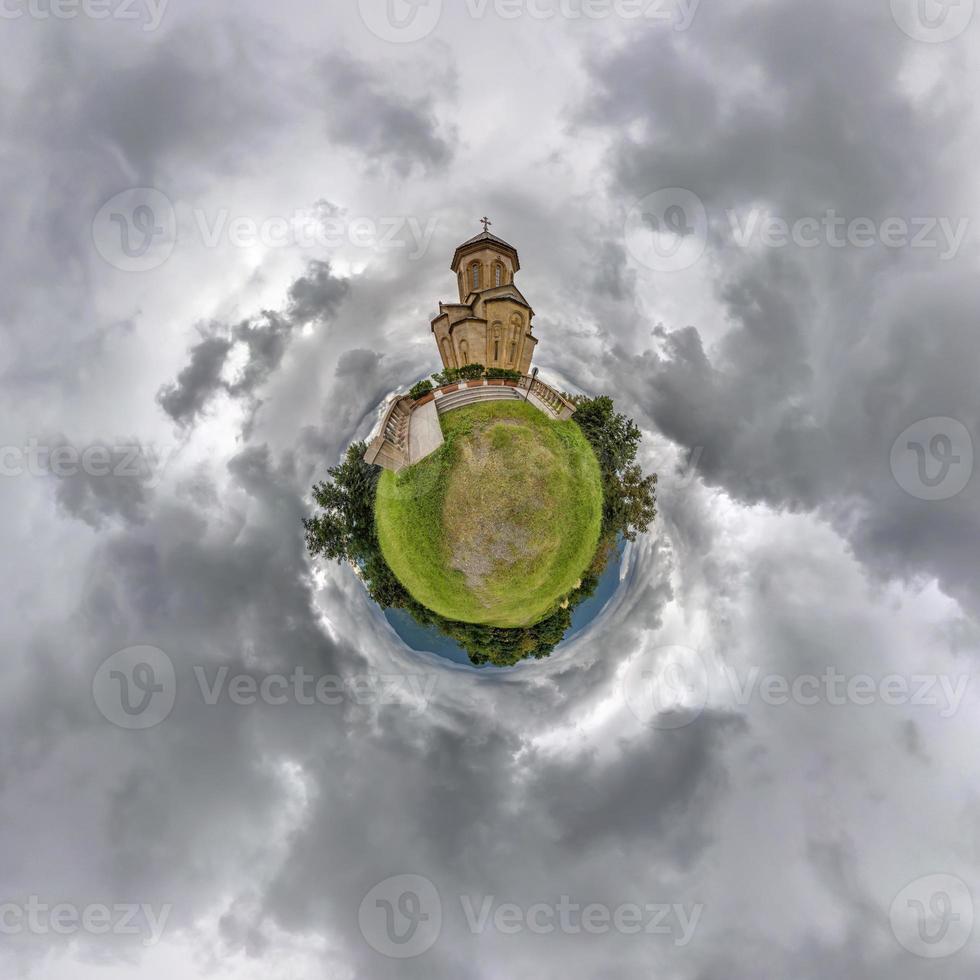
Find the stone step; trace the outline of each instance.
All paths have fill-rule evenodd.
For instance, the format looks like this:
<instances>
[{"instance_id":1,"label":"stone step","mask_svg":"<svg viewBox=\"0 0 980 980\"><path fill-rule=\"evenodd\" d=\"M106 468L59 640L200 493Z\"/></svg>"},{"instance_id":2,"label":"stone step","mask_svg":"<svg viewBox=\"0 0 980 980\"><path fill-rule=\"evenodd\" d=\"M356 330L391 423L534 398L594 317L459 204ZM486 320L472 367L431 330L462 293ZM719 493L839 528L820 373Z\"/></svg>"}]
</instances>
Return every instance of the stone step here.
<instances>
[{"instance_id":1,"label":"stone step","mask_svg":"<svg viewBox=\"0 0 980 980\"><path fill-rule=\"evenodd\" d=\"M513 400L521 397L515 389L503 386L485 386L460 390L443 396L436 400L436 405L439 413L442 414L453 409L484 401L507 400Z\"/></svg>"},{"instance_id":2,"label":"stone step","mask_svg":"<svg viewBox=\"0 0 980 980\"><path fill-rule=\"evenodd\" d=\"M486 386L459 390L442 396L437 401L455 400L464 397L470 397L496 399L502 399L511 398L517 395L515 389L501 386Z\"/></svg>"}]
</instances>

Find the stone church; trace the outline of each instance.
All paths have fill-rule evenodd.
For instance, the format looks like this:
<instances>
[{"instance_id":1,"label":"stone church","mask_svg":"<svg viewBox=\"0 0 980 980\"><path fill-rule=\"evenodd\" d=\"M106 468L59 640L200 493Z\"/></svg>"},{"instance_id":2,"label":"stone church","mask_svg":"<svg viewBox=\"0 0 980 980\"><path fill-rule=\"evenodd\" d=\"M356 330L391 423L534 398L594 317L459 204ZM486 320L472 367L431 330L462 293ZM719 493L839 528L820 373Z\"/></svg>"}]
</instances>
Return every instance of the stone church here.
<instances>
[{"instance_id":1,"label":"stone church","mask_svg":"<svg viewBox=\"0 0 980 980\"><path fill-rule=\"evenodd\" d=\"M439 315L432 320L431 328L437 342L444 367L458 368L471 363L528 373L537 338L532 335L533 310L514 283L514 278L520 267L517 249L488 231L489 221L484 218L484 231L460 245L455 252L451 267L458 280L459 303L439 303Z\"/></svg>"}]
</instances>

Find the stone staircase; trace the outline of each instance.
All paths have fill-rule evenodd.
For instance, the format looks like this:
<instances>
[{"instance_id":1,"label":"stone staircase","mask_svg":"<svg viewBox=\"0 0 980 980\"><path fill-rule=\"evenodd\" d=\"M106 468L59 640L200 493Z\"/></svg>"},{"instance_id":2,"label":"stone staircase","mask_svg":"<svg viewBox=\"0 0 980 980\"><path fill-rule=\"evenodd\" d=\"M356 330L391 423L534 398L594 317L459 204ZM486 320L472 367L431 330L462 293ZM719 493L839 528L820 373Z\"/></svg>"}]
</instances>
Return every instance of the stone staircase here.
<instances>
[{"instance_id":1,"label":"stone staircase","mask_svg":"<svg viewBox=\"0 0 980 980\"><path fill-rule=\"evenodd\" d=\"M397 472L409 464L409 436L410 422L413 409L413 400L403 396L391 404L379 430L370 443L364 457L367 461Z\"/></svg>"},{"instance_id":2,"label":"stone staircase","mask_svg":"<svg viewBox=\"0 0 980 980\"><path fill-rule=\"evenodd\" d=\"M520 399L524 396L515 388L509 386L495 385L478 385L471 387L461 388L456 391L439 395L435 399L438 412L441 415L448 411L465 406L487 401Z\"/></svg>"},{"instance_id":3,"label":"stone staircase","mask_svg":"<svg viewBox=\"0 0 980 980\"><path fill-rule=\"evenodd\" d=\"M454 409L487 401L508 400L525 400L551 418L569 419L576 407L549 386L538 380L526 377L517 385L500 383L462 382L458 386L447 386L433 391L416 400L404 395L391 402L365 453L365 461L398 472L433 453L444 442L438 417Z\"/></svg>"},{"instance_id":4,"label":"stone staircase","mask_svg":"<svg viewBox=\"0 0 980 980\"><path fill-rule=\"evenodd\" d=\"M383 430L384 438L395 445L399 450L403 451L407 450L410 412L399 403L394 408L385 423Z\"/></svg>"}]
</instances>

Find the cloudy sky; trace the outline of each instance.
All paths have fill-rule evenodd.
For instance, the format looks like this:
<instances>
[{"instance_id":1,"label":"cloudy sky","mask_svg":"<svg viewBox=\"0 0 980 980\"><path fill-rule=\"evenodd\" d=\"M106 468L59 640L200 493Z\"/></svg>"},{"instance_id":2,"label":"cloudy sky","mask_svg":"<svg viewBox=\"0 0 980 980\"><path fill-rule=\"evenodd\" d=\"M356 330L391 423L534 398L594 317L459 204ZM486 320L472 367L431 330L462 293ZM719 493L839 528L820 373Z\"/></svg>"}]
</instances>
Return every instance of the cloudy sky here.
<instances>
[{"instance_id":1,"label":"cloudy sky","mask_svg":"<svg viewBox=\"0 0 980 980\"><path fill-rule=\"evenodd\" d=\"M972 470L980 421L978 336L980 23L971 0L684 0L356 0L205 4L181 0L4 0L0 28L0 184L3 650L0 684L0 973L42 980L387 978L757 980L761 978L969 978L980 968L972 895L980 895L980 723L973 667L980 648L980 479ZM593 626L544 662L479 673L405 648L348 569L308 561L301 532L311 486L355 438L365 438L387 393L439 367L427 320L455 288L448 261L485 213L521 254L520 286L535 308L539 368L562 385L609 395L644 428L643 463L661 474L658 523L629 553L618 594Z\"/></svg>"}]
</instances>

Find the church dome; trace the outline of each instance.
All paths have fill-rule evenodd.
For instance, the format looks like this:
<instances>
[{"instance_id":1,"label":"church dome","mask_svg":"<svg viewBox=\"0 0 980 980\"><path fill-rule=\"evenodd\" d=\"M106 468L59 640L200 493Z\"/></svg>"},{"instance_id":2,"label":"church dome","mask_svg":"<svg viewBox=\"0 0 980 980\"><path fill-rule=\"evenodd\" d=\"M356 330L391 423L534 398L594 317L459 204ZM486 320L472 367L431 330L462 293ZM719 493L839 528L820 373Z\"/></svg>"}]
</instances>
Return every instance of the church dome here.
<instances>
[{"instance_id":1,"label":"church dome","mask_svg":"<svg viewBox=\"0 0 980 980\"><path fill-rule=\"evenodd\" d=\"M508 255L511 259L513 272L519 271L520 265L517 250L511 245L488 230L484 231L459 245L455 251L451 267L452 272L458 272L460 264L464 256L473 252L489 249Z\"/></svg>"}]
</instances>

